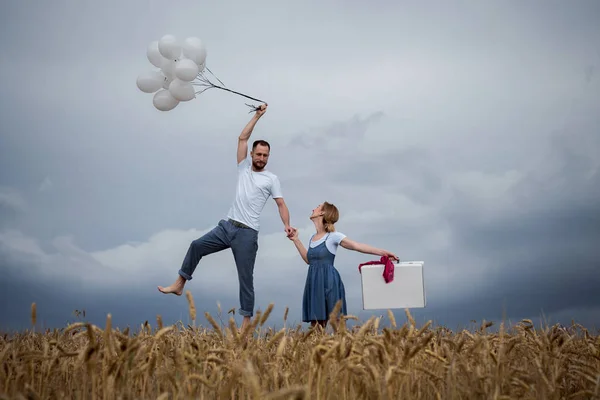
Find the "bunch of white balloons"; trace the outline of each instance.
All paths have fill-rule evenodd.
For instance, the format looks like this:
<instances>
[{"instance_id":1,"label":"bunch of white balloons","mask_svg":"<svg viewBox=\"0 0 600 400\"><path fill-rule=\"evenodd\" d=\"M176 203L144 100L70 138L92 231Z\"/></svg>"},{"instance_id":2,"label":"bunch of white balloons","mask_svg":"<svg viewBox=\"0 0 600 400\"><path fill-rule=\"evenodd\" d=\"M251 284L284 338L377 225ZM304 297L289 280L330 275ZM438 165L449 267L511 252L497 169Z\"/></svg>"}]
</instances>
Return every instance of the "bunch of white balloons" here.
<instances>
[{"instance_id":1,"label":"bunch of white balloons","mask_svg":"<svg viewBox=\"0 0 600 400\"><path fill-rule=\"evenodd\" d=\"M195 87L192 83L205 69L207 52L204 43L197 37L187 37L182 44L178 43L174 35L168 34L163 36L160 40L151 42L147 49L147 57L151 64L160 69L146 72L139 75L137 79L137 87L144 93L154 93L153 102L154 107L161 111L169 111L175 108L180 102L190 101L196 97Z\"/></svg>"}]
</instances>

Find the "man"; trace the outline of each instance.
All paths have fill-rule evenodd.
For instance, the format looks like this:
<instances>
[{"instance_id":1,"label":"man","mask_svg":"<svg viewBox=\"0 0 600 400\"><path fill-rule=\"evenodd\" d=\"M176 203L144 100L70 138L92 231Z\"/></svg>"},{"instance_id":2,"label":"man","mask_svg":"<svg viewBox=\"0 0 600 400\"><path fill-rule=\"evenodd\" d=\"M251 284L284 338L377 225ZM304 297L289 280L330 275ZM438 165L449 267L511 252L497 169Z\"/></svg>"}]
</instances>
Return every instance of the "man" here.
<instances>
[{"instance_id":1,"label":"man","mask_svg":"<svg viewBox=\"0 0 600 400\"><path fill-rule=\"evenodd\" d=\"M273 198L277 205L288 239L295 230L290 226L288 209L283 198L278 177L265 169L270 153L270 144L263 140L254 141L249 160L248 155L248 141L256 124L266 111L267 103L259 108L240 134L237 148L238 180L235 198L227 216L227 220L220 220L217 226L209 232L191 243L185 257L176 282L168 287L157 286L160 292L181 295L186 281L191 280L193 272L202 257L231 247L237 268L239 284L240 315L244 316L242 328L248 324L253 314L255 301L253 279L253 272L258 246L259 217L269 196Z\"/></svg>"}]
</instances>

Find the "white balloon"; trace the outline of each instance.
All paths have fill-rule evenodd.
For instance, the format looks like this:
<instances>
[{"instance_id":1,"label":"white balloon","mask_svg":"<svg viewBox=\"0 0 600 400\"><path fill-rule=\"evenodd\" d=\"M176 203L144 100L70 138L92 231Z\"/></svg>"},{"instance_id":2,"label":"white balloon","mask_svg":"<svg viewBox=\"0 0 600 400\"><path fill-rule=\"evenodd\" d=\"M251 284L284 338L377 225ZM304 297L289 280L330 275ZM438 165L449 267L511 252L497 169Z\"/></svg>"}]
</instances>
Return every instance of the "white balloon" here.
<instances>
[{"instance_id":1,"label":"white balloon","mask_svg":"<svg viewBox=\"0 0 600 400\"><path fill-rule=\"evenodd\" d=\"M163 75L160 71L149 71L139 75L136 81L137 86L142 92L149 93L153 93L160 89L163 85L165 77Z\"/></svg>"},{"instance_id":2,"label":"white balloon","mask_svg":"<svg viewBox=\"0 0 600 400\"><path fill-rule=\"evenodd\" d=\"M175 108L179 103L179 101L173 97L169 91L164 89L162 89L156 93L153 98L153 104L158 110L163 111L169 111Z\"/></svg>"},{"instance_id":3,"label":"white balloon","mask_svg":"<svg viewBox=\"0 0 600 400\"><path fill-rule=\"evenodd\" d=\"M163 73L165 77L173 79L175 76L176 61L164 59L164 60L161 66L162 73Z\"/></svg>"},{"instance_id":4,"label":"white balloon","mask_svg":"<svg viewBox=\"0 0 600 400\"><path fill-rule=\"evenodd\" d=\"M190 59L185 58L180 60L176 63L175 72L176 77L183 81L188 81L188 82L193 80L197 77L199 69L198 65L194 61Z\"/></svg>"},{"instance_id":5,"label":"white balloon","mask_svg":"<svg viewBox=\"0 0 600 400\"><path fill-rule=\"evenodd\" d=\"M159 41L152 41L147 48L147 57L151 64L158 68L161 68L164 58L159 51L158 42Z\"/></svg>"},{"instance_id":6,"label":"white balloon","mask_svg":"<svg viewBox=\"0 0 600 400\"><path fill-rule=\"evenodd\" d=\"M163 80L162 86L163 88L168 90L169 88L170 83L172 82L174 78L172 77L164 77L164 82Z\"/></svg>"},{"instance_id":7,"label":"white balloon","mask_svg":"<svg viewBox=\"0 0 600 400\"><path fill-rule=\"evenodd\" d=\"M181 53L181 46L177 42L175 36L168 34L162 37L158 42L158 48L161 55L165 58L170 60L174 60L179 57L180 57Z\"/></svg>"},{"instance_id":8,"label":"white balloon","mask_svg":"<svg viewBox=\"0 0 600 400\"><path fill-rule=\"evenodd\" d=\"M190 82L186 82L180 79L176 78L169 84L169 91L173 97L179 101L189 101L195 98L195 91L193 86Z\"/></svg>"},{"instance_id":9,"label":"white balloon","mask_svg":"<svg viewBox=\"0 0 600 400\"><path fill-rule=\"evenodd\" d=\"M203 42L199 38L195 37L186 38L182 47L184 56L194 61L197 65L201 65L205 62L207 55L206 47Z\"/></svg>"}]
</instances>

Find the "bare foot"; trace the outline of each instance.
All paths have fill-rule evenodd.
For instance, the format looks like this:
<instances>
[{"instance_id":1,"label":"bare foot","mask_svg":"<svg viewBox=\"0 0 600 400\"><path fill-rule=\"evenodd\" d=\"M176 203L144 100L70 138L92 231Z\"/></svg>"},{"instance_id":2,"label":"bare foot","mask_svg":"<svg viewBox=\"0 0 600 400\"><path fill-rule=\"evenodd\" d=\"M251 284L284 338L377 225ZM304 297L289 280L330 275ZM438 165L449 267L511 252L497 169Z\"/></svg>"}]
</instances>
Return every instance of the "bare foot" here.
<instances>
[{"instance_id":1,"label":"bare foot","mask_svg":"<svg viewBox=\"0 0 600 400\"><path fill-rule=\"evenodd\" d=\"M158 290L163 293L166 294L174 294L178 296L182 296L183 290L185 284L185 280L180 276L176 281L176 282L171 285L167 287L158 286Z\"/></svg>"},{"instance_id":2,"label":"bare foot","mask_svg":"<svg viewBox=\"0 0 600 400\"><path fill-rule=\"evenodd\" d=\"M248 324L249 326L251 322L251 318L245 316L243 319L243 320L242 324L240 328L240 332L244 330Z\"/></svg>"}]
</instances>

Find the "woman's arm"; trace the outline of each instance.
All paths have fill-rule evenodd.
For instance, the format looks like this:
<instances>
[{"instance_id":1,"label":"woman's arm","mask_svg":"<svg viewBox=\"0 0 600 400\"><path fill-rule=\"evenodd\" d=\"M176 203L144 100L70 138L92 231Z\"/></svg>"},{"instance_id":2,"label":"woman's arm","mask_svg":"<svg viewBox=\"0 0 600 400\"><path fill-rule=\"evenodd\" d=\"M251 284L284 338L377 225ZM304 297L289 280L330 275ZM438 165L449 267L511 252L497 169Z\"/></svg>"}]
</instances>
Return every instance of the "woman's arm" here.
<instances>
[{"instance_id":1,"label":"woman's arm","mask_svg":"<svg viewBox=\"0 0 600 400\"><path fill-rule=\"evenodd\" d=\"M309 262L307 256L307 251L306 249L300 240L297 235L297 233L295 233L291 238L291 239L294 243L300 255L304 261L308 264Z\"/></svg>"},{"instance_id":2,"label":"woman's arm","mask_svg":"<svg viewBox=\"0 0 600 400\"><path fill-rule=\"evenodd\" d=\"M398 257L392 253L386 250L377 248L366 244L357 242L345 237L340 243L341 246L349 250L360 252L365 254L369 254L381 256L386 256L393 260L398 260Z\"/></svg>"}]
</instances>

